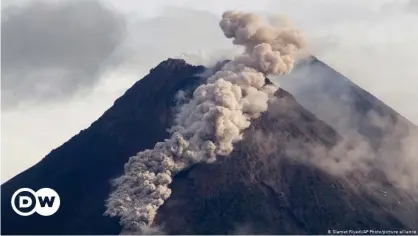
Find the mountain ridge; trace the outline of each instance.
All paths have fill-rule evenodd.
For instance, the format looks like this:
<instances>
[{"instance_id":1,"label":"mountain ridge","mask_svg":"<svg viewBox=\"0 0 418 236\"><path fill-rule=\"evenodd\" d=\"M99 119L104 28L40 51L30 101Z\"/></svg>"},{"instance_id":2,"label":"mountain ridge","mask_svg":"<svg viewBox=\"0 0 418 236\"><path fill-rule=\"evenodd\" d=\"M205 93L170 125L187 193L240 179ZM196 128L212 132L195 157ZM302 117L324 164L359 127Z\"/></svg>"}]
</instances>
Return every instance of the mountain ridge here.
<instances>
[{"instance_id":1,"label":"mountain ridge","mask_svg":"<svg viewBox=\"0 0 418 236\"><path fill-rule=\"evenodd\" d=\"M405 131L409 129L418 130L418 127L403 116L394 109L384 103L372 94L362 88L314 56L309 57L311 58L299 61L296 65L292 73L281 78L281 84L283 88L291 92L300 103L320 118L340 132L345 132L346 129L353 129L359 131L362 135L371 139L379 139L379 134L376 134L371 137L363 131L368 130L372 133L374 132L383 133L390 132L391 126L400 123ZM373 122L366 118L371 110L379 116L389 118L382 130L377 131L373 130ZM331 106L335 114L330 116L330 111L320 108L322 107ZM344 120L345 116L349 116L349 119ZM351 115L356 113L356 116Z\"/></svg>"},{"instance_id":2,"label":"mountain ridge","mask_svg":"<svg viewBox=\"0 0 418 236\"><path fill-rule=\"evenodd\" d=\"M35 165L1 185L2 195L2 213L8 217L2 217L2 232L12 234L118 234L121 229L116 219L102 216L105 210L104 201L110 191L110 180L117 177L122 173L123 167L129 157L146 148L152 148L154 144L167 136L166 129L170 127L169 121L166 119L172 111L166 109L166 104L174 103L174 94L179 90L176 86L190 79L201 80L194 75L203 71L204 67L187 65L184 61L170 59L161 63L146 76L137 82L129 89L99 118L86 129L81 131L62 145L51 151L48 155ZM20 217L12 211L10 203L11 195L20 187L28 187L34 189L49 187L54 189L61 195L61 206L59 211L52 217L47 218L34 215L27 217ZM96 212L96 217L102 220L95 225L91 225L91 229L85 229L81 224L82 231L78 231L76 226L72 229L68 229L62 225L66 218L80 216L81 213L75 212L74 206L91 191L98 196L100 212ZM181 70L175 79L169 80L177 70ZM93 196L89 201L83 204L85 209L91 201L96 201ZM60 226L50 228L39 226L48 224ZM159 95L162 99L151 99ZM75 205L67 205L66 202L71 202ZM16 228L14 222L20 222ZM137 94L138 86L141 94ZM69 192L69 187L73 193Z\"/></svg>"},{"instance_id":3,"label":"mountain ridge","mask_svg":"<svg viewBox=\"0 0 418 236\"><path fill-rule=\"evenodd\" d=\"M2 234L118 234L121 229L117 219L102 215L105 210L104 203L111 189L109 181L122 173L124 164L129 157L146 148L152 148L157 141L161 141L168 135L166 131L171 125L175 104L175 97L179 89L190 91L194 90L205 79L198 75L206 70L203 66L190 66L184 60L168 59L151 70L149 74L137 82L114 102L113 106L87 128L54 150L38 163L2 185L2 214ZM338 134L325 123L319 120L296 101L290 93L280 88L276 94L280 101L286 101L277 106L289 112L284 113L280 109L276 109L280 118L270 118L267 113L246 132L257 136L257 130L271 134L271 124L279 123L275 130L283 133L281 137L285 140L293 134L299 134L295 140L314 140L324 146L336 144ZM231 233L235 227L235 218L213 218L208 225L197 224L190 227L177 228L167 219L172 219L173 209L173 201L182 201L177 196L184 194L180 189L186 189L196 185L189 185L189 174L198 179L196 183L204 186L205 177L213 176L200 174L194 170L214 171L223 176L230 174L230 167L240 164L239 153L243 148L254 146L238 144L239 148L233 153L231 158L219 162L224 164L206 165L200 164L176 176L173 185L173 197L161 209L157 215L157 222L167 226L162 228L169 233ZM12 212L9 200L13 192L23 186L32 188L51 187L61 195L61 208L54 216L46 218L35 215L28 217L20 217ZM278 206L274 209L284 209L288 215L274 214L263 223L256 220L255 231L260 233L260 228L266 229L267 233L289 233L293 232L306 233L322 233L326 226L338 226L337 222L322 217L316 227L308 224L309 216L327 216L319 204L314 211L306 214L293 212L289 207ZM298 191L313 191L310 187L300 189L291 187L272 187L265 183L260 191L261 185L253 186L256 192L246 192L247 186L238 178L224 186L239 186L233 191L247 193L242 195L247 198L253 194L262 197L265 191L271 191L263 199L273 199L271 192L286 192L284 196L293 195ZM372 212L363 212L366 216L362 224L379 225L366 217L373 217L388 225L392 223L395 228L407 226L394 216L381 210L374 210L382 214L377 216ZM201 219L194 216L195 212L202 212L200 206L210 204L213 199L201 198L196 207L190 209L190 215L184 214L184 219ZM274 182L283 185L293 182L292 178L301 178L311 184L307 175L295 176L291 170L282 181ZM226 196L224 200L214 203L222 205L232 200L229 196L237 196L221 189L219 193ZM249 208L247 214L232 213L244 219L253 219L250 213L257 212L255 208ZM289 225L271 226L276 217L286 219ZM254 158L247 158L248 163L241 163L244 167L240 170L245 177L245 169L254 162ZM334 203L342 204L342 212L350 214L346 204L334 198ZM327 188L326 192L332 192L331 196L338 196L339 192ZM212 227L224 219L224 227ZM217 210L207 214L216 214L224 210L213 207ZM260 175L266 176L265 170L260 168ZM323 177L323 173L310 175L314 179L319 175ZM322 181L332 181L326 174ZM311 167L302 167L309 174ZM348 197L352 204L358 200ZM217 185L206 185L211 190ZM336 181L337 186L347 186ZM278 158L283 162L290 158ZM350 225L347 226L361 226L362 223ZM315 194L304 194L314 198ZM374 206L370 202L364 206ZM330 205L325 209L333 209ZM246 138L242 143L249 142Z\"/></svg>"}]
</instances>

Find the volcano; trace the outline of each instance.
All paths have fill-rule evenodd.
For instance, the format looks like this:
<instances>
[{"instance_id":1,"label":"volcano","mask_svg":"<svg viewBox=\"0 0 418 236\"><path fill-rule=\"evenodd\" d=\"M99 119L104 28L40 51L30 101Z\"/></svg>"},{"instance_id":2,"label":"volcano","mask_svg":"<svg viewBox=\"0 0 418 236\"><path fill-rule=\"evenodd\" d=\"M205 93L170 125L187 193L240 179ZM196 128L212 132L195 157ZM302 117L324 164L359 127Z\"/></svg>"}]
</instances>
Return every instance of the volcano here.
<instances>
[{"instance_id":1,"label":"volcano","mask_svg":"<svg viewBox=\"0 0 418 236\"><path fill-rule=\"evenodd\" d=\"M171 183L172 195L157 212L154 224L163 232L169 234L325 234L338 230L418 230L418 200L412 192L392 184L383 173L377 172L364 178L353 175L351 179L336 176L310 163L294 157L289 151L297 147L297 155L310 155L311 147L320 147L328 150L333 148L351 131L356 131L376 150L383 144L382 134L400 129L415 133L418 128L379 100L314 57L306 61L299 63L289 77L283 79L283 88L276 92L277 101L245 131L243 140L235 144L235 150L227 157L220 158L215 163L194 165L177 174ZM2 205L1 234L119 234L122 230L117 217L105 216L105 201L112 189L110 181L123 173L124 165L130 157L143 150L152 148L158 142L168 137L167 129L172 125L178 91L192 91L206 80L200 74L207 69L202 66L192 66L182 60L168 59L151 70L149 74L137 82L88 128L76 135L61 146L53 150L37 164L8 181L1 186ZM10 200L14 192L23 187L37 189L46 187L54 189L61 197L61 206L55 215L45 217L36 214L25 217L17 215L11 208ZM386 124L377 127L368 117L372 112L388 118ZM325 111L319 104L321 99L331 102L334 112ZM370 187L361 182L372 179L380 187ZM353 115L340 122L348 108ZM310 82L304 87L298 86L302 79Z\"/></svg>"}]
</instances>

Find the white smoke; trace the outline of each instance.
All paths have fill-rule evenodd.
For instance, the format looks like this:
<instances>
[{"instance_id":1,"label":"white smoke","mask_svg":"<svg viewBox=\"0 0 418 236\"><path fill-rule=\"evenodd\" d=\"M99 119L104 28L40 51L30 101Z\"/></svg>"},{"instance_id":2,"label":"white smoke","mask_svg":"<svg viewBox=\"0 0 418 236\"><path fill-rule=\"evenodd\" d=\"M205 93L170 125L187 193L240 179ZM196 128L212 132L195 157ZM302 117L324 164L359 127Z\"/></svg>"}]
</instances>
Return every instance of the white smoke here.
<instances>
[{"instance_id":1,"label":"white smoke","mask_svg":"<svg viewBox=\"0 0 418 236\"><path fill-rule=\"evenodd\" d=\"M152 150L146 150L129 159L125 166L125 174L115 181L116 189L110 196L107 202L107 214L111 216L120 216L125 232L140 232L151 225L158 209L170 195L171 191L168 186L172 180L172 176L191 165L200 162L214 162L217 157L226 156L232 152L234 143L242 139L242 132L250 126L250 120L259 117L261 113L267 110L269 100L273 95L276 88L270 85L265 85L265 76L271 74L284 74L290 72L294 64L294 55L306 44L298 30L288 27L277 28L264 22L261 17L250 13L227 11L223 15L219 25L227 38L232 38L234 44L244 46L245 52L226 64L217 72L207 79L207 83L200 86L194 91L192 99L180 107L179 111L175 118L175 125L170 129L171 137L163 142L158 142Z\"/></svg>"},{"instance_id":2,"label":"white smoke","mask_svg":"<svg viewBox=\"0 0 418 236\"><path fill-rule=\"evenodd\" d=\"M232 48L227 49L213 50L207 50L201 49L197 51L187 52L181 54L178 58L185 60L188 64L198 66L204 66L207 68L212 68L216 66L220 62L229 60L233 60L237 56L242 54L242 48L237 46Z\"/></svg>"},{"instance_id":3,"label":"white smoke","mask_svg":"<svg viewBox=\"0 0 418 236\"><path fill-rule=\"evenodd\" d=\"M379 147L374 149L366 140L364 136L356 132L346 133L343 139L337 143L334 147L329 150L320 146L312 148L312 152L308 156L298 155L293 155L295 158L308 160L316 166L334 175L343 177L349 176L353 173L360 173L366 176L370 174L375 170L379 170L383 172L390 183L399 188L418 196L418 172L416 171L418 166L418 149L416 146L418 139L418 133L412 129L404 131L400 129L401 125L396 125L390 134L389 132L382 134L382 142Z\"/></svg>"}]
</instances>

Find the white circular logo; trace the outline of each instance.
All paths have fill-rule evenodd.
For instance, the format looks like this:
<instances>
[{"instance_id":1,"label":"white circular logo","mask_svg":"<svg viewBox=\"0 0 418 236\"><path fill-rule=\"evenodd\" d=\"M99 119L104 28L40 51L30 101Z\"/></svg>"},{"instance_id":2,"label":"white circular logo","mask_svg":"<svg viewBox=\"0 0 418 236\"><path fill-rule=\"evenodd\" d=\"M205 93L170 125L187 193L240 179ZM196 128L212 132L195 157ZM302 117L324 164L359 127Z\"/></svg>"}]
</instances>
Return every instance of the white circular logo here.
<instances>
[{"instance_id":1,"label":"white circular logo","mask_svg":"<svg viewBox=\"0 0 418 236\"><path fill-rule=\"evenodd\" d=\"M36 212L40 215L44 216L48 216L52 215L57 212L60 206L60 198L57 192L52 189L48 188L44 188L40 189L36 192L29 188L21 188L16 191L13 195L11 201L12 209L18 214L22 216L29 216Z\"/></svg>"}]
</instances>

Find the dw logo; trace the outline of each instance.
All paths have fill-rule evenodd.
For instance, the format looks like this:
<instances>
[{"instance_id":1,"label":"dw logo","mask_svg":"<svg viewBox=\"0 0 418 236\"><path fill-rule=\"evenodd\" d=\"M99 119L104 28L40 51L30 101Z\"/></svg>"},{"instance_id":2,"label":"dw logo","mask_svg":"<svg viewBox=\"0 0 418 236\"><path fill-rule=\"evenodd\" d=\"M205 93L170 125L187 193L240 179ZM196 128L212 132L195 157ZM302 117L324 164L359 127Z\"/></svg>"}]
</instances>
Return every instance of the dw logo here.
<instances>
[{"instance_id":1,"label":"dw logo","mask_svg":"<svg viewBox=\"0 0 418 236\"><path fill-rule=\"evenodd\" d=\"M40 189L36 192L29 188L21 188L16 191L13 195L11 200L11 204L14 211L18 214L22 216L29 216L36 212L40 215L45 216L50 216L57 212L59 208L60 204L60 198L57 192L52 189L48 188L44 188Z\"/></svg>"}]
</instances>

